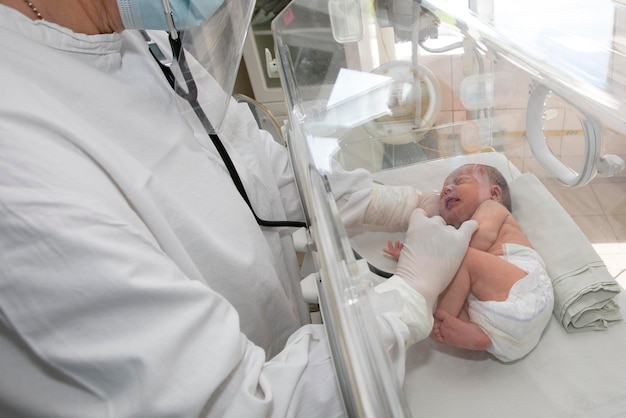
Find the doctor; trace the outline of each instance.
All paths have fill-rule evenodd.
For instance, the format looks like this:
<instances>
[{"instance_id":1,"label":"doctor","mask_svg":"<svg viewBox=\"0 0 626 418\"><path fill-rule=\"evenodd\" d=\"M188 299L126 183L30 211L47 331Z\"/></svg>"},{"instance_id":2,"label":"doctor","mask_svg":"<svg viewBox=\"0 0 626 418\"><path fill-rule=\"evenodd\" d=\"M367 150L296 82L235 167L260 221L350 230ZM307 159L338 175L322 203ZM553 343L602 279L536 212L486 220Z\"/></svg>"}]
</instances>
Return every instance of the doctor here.
<instances>
[{"instance_id":1,"label":"doctor","mask_svg":"<svg viewBox=\"0 0 626 418\"><path fill-rule=\"evenodd\" d=\"M246 2L127 0L0 0L0 259L0 416L160 417L333 416L344 414L322 326L309 325L297 281L297 264L288 228L260 227L251 212L265 220L303 220L287 153L257 126L248 109L229 98L253 4ZM403 352L405 344L426 337L432 325L431 309L439 292L446 287L459 264L475 225L453 230L413 209L420 204L420 193L404 192L391 205L373 195L371 178L363 173L347 173L336 185L338 203L346 218L358 222L409 222L409 232L397 274L378 290L399 289L406 301L399 311L379 318L392 352ZM172 50L164 36L125 29L169 29L176 39L175 27L191 34L182 42L199 56L186 58L194 73L211 75L197 77L198 99L212 127L202 126L189 103L181 100L171 87L186 79L177 66L159 67L145 40L153 37L167 58ZM208 133L216 133L238 172L251 205L245 202ZM171 5L172 16L163 13Z\"/></svg>"}]
</instances>

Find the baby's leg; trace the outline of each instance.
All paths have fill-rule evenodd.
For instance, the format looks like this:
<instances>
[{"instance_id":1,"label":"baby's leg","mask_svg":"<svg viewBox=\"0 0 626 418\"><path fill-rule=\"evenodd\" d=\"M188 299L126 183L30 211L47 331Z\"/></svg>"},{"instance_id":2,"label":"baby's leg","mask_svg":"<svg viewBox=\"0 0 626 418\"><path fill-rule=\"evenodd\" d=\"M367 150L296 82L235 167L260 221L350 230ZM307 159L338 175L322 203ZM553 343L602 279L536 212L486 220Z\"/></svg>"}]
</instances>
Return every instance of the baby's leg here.
<instances>
[{"instance_id":1,"label":"baby's leg","mask_svg":"<svg viewBox=\"0 0 626 418\"><path fill-rule=\"evenodd\" d=\"M432 335L437 342L471 350L487 350L491 345L491 340L478 325L471 322L466 322L453 316L441 309L437 309L434 315L436 320Z\"/></svg>"},{"instance_id":2,"label":"baby's leg","mask_svg":"<svg viewBox=\"0 0 626 418\"><path fill-rule=\"evenodd\" d=\"M469 280L469 287L472 293L478 300L485 301L503 301L507 299L511 288L515 283L527 275L525 271L498 256L482 251L471 248L469 248L458 271L463 271L465 280Z\"/></svg>"},{"instance_id":3,"label":"baby's leg","mask_svg":"<svg viewBox=\"0 0 626 418\"><path fill-rule=\"evenodd\" d=\"M439 297L432 337L436 341L464 348L476 350L483 350L490 347L491 341L478 325L471 323L464 307L470 291L480 300L490 300L501 301L506 300L510 289L514 283L526 275L524 271L499 257L473 248L469 248L457 273L448 287Z\"/></svg>"},{"instance_id":4,"label":"baby's leg","mask_svg":"<svg viewBox=\"0 0 626 418\"><path fill-rule=\"evenodd\" d=\"M437 308L441 309L454 316L454 317L458 317L462 312L471 288L471 278L466 259L468 258L469 250L464 259L455 276L449 285L441 294L438 299Z\"/></svg>"},{"instance_id":5,"label":"baby's leg","mask_svg":"<svg viewBox=\"0 0 626 418\"><path fill-rule=\"evenodd\" d=\"M440 343L447 343L454 338L450 334L454 332L454 328L448 324L444 325L441 318L447 317L456 319L465 322L469 322L469 317L467 313L467 299L471 285L470 275L464 260L450 284L439 297L438 301L433 330L430 336L432 339ZM442 332L442 327L446 330Z\"/></svg>"}]
</instances>

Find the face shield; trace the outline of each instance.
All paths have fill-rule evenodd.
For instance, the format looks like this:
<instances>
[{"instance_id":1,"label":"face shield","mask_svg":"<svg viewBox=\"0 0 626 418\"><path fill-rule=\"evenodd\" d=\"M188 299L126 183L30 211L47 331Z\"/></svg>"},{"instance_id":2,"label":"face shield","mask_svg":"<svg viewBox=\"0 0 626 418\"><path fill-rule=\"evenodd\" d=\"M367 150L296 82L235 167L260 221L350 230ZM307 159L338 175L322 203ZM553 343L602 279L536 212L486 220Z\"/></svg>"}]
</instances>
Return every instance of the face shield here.
<instances>
[{"instance_id":1,"label":"face shield","mask_svg":"<svg viewBox=\"0 0 626 418\"><path fill-rule=\"evenodd\" d=\"M173 77L167 76L178 94L181 112L185 117L189 113L204 114L209 121L201 121L209 133L218 133L223 123L234 86L243 50L243 46L254 8L254 0L118 0L118 6L126 29L148 29L167 30L170 34L174 58L170 68Z\"/></svg>"}]
</instances>

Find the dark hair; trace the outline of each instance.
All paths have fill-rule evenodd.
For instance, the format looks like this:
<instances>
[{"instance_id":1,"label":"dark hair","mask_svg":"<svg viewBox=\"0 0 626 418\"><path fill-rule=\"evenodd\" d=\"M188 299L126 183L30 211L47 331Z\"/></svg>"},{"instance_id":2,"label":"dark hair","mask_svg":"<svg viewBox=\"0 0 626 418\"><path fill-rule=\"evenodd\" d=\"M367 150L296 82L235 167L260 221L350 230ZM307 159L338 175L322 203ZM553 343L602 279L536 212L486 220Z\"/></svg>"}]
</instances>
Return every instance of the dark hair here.
<instances>
[{"instance_id":1,"label":"dark hair","mask_svg":"<svg viewBox=\"0 0 626 418\"><path fill-rule=\"evenodd\" d=\"M488 165L478 164L466 164L466 166L480 167L483 168L488 177L490 184L499 186L501 190L501 194L500 203L506 207L511 213L512 207L510 192L508 184L506 180L499 170L494 167Z\"/></svg>"}]
</instances>

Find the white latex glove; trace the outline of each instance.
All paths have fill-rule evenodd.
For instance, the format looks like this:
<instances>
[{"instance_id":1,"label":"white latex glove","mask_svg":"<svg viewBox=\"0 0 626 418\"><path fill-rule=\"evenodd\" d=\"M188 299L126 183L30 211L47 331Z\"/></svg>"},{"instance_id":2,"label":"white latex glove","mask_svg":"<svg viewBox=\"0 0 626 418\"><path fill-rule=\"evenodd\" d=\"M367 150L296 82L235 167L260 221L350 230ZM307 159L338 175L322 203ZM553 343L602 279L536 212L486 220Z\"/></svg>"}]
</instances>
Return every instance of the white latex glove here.
<instances>
[{"instance_id":1,"label":"white latex glove","mask_svg":"<svg viewBox=\"0 0 626 418\"><path fill-rule=\"evenodd\" d=\"M464 222L459 229L445 224L444 220L439 216L428 218L422 209L416 209L411 215L402 251L397 266L395 274L403 279L424 297L431 310L440 294L449 284L456 273L466 253L472 235L478 226L477 222L472 220Z\"/></svg>"},{"instance_id":2,"label":"white latex glove","mask_svg":"<svg viewBox=\"0 0 626 418\"><path fill-rule=\"evenodd\" d=\"M417 208L423 208L429 217L438 214L439 195L435 193L423 193L410 186L394 186L373 184L371 199L364 217L364 224L405 227L408 225L411 214Z\"/></svg>"},{"instance_id":3,"label":"white latex glove","mask_svg":"<svg viewBox=\"0 0 626 418\"><path fill-rule=\"evenodd\" d=\"M376 287L376 292L398 291L404 303L390 312L408 327L409 335L406 340L407 345L428 337L433 325L433 308L439 295L449 284L456 273L467 250L470 239L478 225L475 221L467 221L458 229L447 225L439 215L428 219L423 209L415 209L411 215L403 249L399 258L395 275Z\"/></svg>"}]
</instances>

